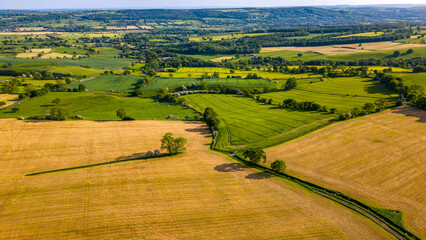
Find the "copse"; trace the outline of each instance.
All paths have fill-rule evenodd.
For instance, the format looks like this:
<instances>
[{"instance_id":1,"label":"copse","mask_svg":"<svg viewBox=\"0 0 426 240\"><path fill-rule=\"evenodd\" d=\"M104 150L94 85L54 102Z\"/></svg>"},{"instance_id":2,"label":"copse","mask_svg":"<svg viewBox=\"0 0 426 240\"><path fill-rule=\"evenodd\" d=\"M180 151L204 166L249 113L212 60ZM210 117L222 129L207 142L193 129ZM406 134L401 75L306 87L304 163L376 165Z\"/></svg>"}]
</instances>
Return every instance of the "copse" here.
<instances>
[{"instance_id":1,"label":"copse","mask_svg":"<svg viewBox=\"0 0 426 240\"><path fill-rule=\"evenodd\" d=\"M185 138L181 137L175 138L172 136L173 134L169 132L170 133L166 133L161 140L161 149L166 149L169 153L174 154L186 151L185 145L187 141Z\"/></svg>"},{"instance_id":2,"label":"copse","mask_svg":"<svg viewBox=\"0 0 426 240\"><path fill-rule=\"evenodd\" d=\"M204 112L203 117L207 125L212 128L217 129L218 129L218 124L219 126L220 121L217 114L212 108L208 107L207 107Z\"/></svg>"},{"instance_id":3,"label":"copse","mask_svg":"<svg viewBox=\"0 0 426 240\"><path fill-rule=\"evenodd\" d=\"M295 88L297 86L296 79L294 78L289 78L286 83L284 87L284 90L289 90Z\"/></svg>"}]
</instances>

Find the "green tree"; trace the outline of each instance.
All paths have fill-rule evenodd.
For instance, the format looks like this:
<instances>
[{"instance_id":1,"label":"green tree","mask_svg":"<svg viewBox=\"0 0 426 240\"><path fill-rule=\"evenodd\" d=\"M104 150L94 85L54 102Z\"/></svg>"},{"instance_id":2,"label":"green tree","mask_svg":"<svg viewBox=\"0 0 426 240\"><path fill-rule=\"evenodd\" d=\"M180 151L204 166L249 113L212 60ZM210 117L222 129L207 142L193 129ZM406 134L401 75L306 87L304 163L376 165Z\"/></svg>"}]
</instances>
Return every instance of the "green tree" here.
<instances>
[{"instance_id":1,"label":"green tree","mask_svg":"<svg viewBox=\"0 0 426 240\"><path fill-rule=\"evenodd\" d=\"M406 54L412 54L413 53L413 49L408 49L406 52Z\"/></svg>"},{"instance_id":2,"label":"green tree","mask_svg":"<svg viewBox=\"0 0 426 240\"><path fill-rule=\"evenodd\" d=\"M272 163L271 162L271 166L272 170L277 171L275 172L283 173L286 167L286 165L284 161L280 160L277 160Z\"/></svg>"},{"instance_id":3,"label":"green tree","mask_svg":"<svg viewBox=\"0 0 426 240\"><path fill-rule=\"evenodd\" d=\"M84 84L79 84L78 88L78 92L79 91L81 92L86 91L87 88L86 87Z\"/></svg>"},{"instance_id":4,"label":"green tree","mask_svg":"<svg viewBox=\"0 0 426 240\"><path fill-rule=\"evenodd\" d=\"M181 137L175 138L172 136L173 134L169 132L164 135L161 141L161 149L166 149L169 153L173 154L186 151L185 145L187 142L187 140L185 138Z\"/></svg>"},{"instance_id":5,"label":"green tree","mask_svg":"<svg viewBox=\"0 0 426 240\"><path fill-rule=\"evenodd\" d=\"M296 79L294 78L289 78L286 83L284 87L284 90L289 90L295 88L297 86Z\"/></svg>"},{"instance_id":6,"label":"green tree","mask_svg":"<svg viewBox=\"0 0 426 240\"><path fill-rule=\"evenodd\" d=\"M68 117L68 111L66 109L59 107L54 107L53 109L52 107L50 114L52 117L52 119L60 121L66 120Z\"/></svg>"},{"instance_id":7,"label":"green tree","mask_svg":"<svg viewBox=\"0 0 426 240\"><path fill-rule=\"evenodd\" d=\"M263 162L266 162L267 156L266 158L266 153L261 149L258 149L254 150L246 150L243 154L244 158L248 158L251 162L258 164L263 158Z\"/></svg>"},{"instance_id":8,"label":"green tree","mask_svg":"<svg viewBox=\"0 0 426 240\"><path fill-rule=\"evenodd\" d=\"M173 73L169 73L169 77L172 78L174 77L174 74Z\"/></svg>"},{"instance_id":9,"label":"green tree","mask_svg":"<svg viewBox=\"0 0 426 240\"><path fill-rule=\"evenodd\" d=\"M125 109L123 108L121 108L116 111L116 116L122 120L126 117L127 117L127 114Z\"/></svg>"},{"instance_id":10,"label":"green tree","mask_svg":"<svg viewBox=\"0 0 426 240\"><path fill-rule=\"evenodd\" d=\"M388 103L387 99L383 98L379 99L375 101L375 105L379 108L383 109L387 107Z\"/></svg>"},{"instance_id":11,"label":"green tree","mask_svg":"<svg viewBox=\"0 0 426 240\"><path fill-rule=\"evenodd\" d=\"M394 51L393 53L393 57L399 57L401 53L398 51Z\"/></svg>"},{"instance_id":12,"label":"green tree","mask_svg":"<svg viewBox=\"0 0 426 240\"><path fill-rule=\"evenodd\" d=\"M6 106L6 102L4 101L0 101L0 107L4 106L5 104Z\"/></svg>"},{"instance_id":13,"label":"green tree","mask_svg":"<svg viewBox=\"0 0 426 240\"><path fill-rule=\"evenodd\" d=\"M12 107L11 110L13 113L18 112L20 109L17 107Z\"/></svg>"},{"instance_id":14,"label":"green tree","mask_svg":"<svg viewBox=\"0 0 426 240\"><path fill-rule=\"evenodd\" d=\"M373 103L367 103L363 106L363 110L364 110L368 113L370 113L374 111L375 109L375 107Z\"/></svg>"},{"instance_id":15,"label":"green tree","mask_svg":"<svg viewBox=\"0 0 426 240\"><path fill-rule=\"evenodd\" d=\"M58 98L55 98L52 102L52 103L57 104L58 104L62 101Z\"/></svg>"}]
</instances>

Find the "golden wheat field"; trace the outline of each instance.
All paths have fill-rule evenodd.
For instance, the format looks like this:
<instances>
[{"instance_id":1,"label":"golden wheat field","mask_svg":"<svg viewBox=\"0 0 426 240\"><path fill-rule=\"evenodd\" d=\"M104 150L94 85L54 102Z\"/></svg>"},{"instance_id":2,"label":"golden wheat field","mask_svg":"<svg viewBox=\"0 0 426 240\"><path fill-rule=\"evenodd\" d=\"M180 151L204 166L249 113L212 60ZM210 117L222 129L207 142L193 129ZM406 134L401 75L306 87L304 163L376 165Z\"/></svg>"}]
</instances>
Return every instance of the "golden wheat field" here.
<instances>
[{"instance_id":1,"label":"golden wheat field","mask_svg":"<svg viewBox=\"0 0 426 240\"><path fill-rule=\"evenodd\" d=\"M2 119L0 123L0 210L0 238L7 239L208 239L390 239L392 236L362 216L336 203L309 192L290 182L263 174L232 161L223 154L209 151L210 136L204 124L173 121L96 122L92 121L37 122ZM91 167L87 165L142 155L148 150L159 148L162 135L167 132L171 132L188 139L187 152L177 156L100 165ZM24 176L30 173L73 167L84 166L78 169L54 172L32 176Z\"/></svg>"},{"instance_id":2,"label":"golden wheat field","mask_svg":"<svg viewBox=\"0 0 426 240\"><path fill-rule=\"evenodd\" d=\"M422 238L426 237L426 225L424 220L426 199L425 191L426 187L426 112L410 107L400 107L385 112L351 120L330 126L304 137L282 145L265 150L270 160L281 159L287 163L287 172L307 180L341 192L377 207L400 210L403 214L404 225Z\"/></svg>"},{"instance_id":3,"label":"golden wheat field","mask_svg":"<svg viewBox=\"0 0 426 240\"><path fill-rule=\"evenodd\" d=\"M19 99L17 94L10 94L2 93L4 94L0 94L0 101L4 101L6 104L4 106L0 106L0 108L6 107L11 105L17 102Z\"/></svg>"}]
</instances>

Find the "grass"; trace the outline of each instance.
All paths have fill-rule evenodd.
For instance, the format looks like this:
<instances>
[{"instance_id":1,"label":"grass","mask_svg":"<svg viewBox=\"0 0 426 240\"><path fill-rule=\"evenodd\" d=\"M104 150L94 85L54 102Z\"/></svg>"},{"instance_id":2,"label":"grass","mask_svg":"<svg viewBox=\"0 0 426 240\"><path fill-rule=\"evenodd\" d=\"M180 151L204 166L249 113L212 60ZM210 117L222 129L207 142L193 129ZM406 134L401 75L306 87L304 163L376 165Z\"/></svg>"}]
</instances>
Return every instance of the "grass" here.
<instances>
[{"instance_id":1,"label":"grass","mask_svg":"<svg viewBox=\"0 0 426 240\"><path fill-rule=\"evenodd\" d=\"M208 85L223 86L229 86L245 88L254 88L271 87L276 87L278 84L261 79L235 79L222 78L218 79L205 79ZM153 79L152 83L143 89L145 91L158 91L160 88L167 87L170 89L181 87L183 85L188 86L194 83L196 84L200 84L200 79L186 78L157 78L159 77Z\"/></svg>"},{"instance_id":2,"label":"grass","mask_svg":"<svg viewBox=\"0 0 426 240\"><path fill-rule=\"evenodd\" d=\"M210 140L210 135L204 124L198 123L155 121L111 122L77 121L57 122L29 122L13 120L0 120L0 131L3 136L0 140L0 168L4 170L0 183L0 201L4 204L0 213L0 235L6 238L28 239L37 238L85 239L90 238L125 239L131 238L146 239L214 239L219 237L225 239L268 239L272 238L283 239L371 239L375 238L388 239L392 236L364 217L338 204L303 189L291 182L266 175L238 163L221 154L210 151L206 145ZM24 176L29 173L102 163L130 156L137 156L160 147L160 139L167 131L188 139L187 153L171 157L126 162L33 176Z\"/></svg>"},{"instance_id":3,"label":"grass","mask_svg":"<svg viewBox=\"0 0 426 240\"><path fill-rule=\"evenodd\" d=\"M19 105L19 112L13 113L9 110L0 111L0 118L15 118L21 116L27 117L32 116L50 114L50 108L59 106L65 109L69 110L70 115L80 115L89 120L117 120L116 111L120 108L125 108L128 115L136 119L146 120L149 119L158 119L163 120L167 116L171 114L179 116L180 119L185 119L186 115L194 116L194 112L187 109L179 105L174 105L162 103L157 103L151 99L124 97L99 93L68 93L54 92L43 96L32 99L24 103ZM56 98L61 99L60 105L56 105L51 102Z\"/></svg>"},{"instance_id":4,"label":"grass","mask_svg":"<svg viewBox=\"0 0 426 240\"><path fill-rule=\"evenodd\" d=\"M381 98L389 98L391 101L398 96L380 85L379 83L368 78L354 77L346 77L342 78L324 78L324 81L319 81L312 83L307 80L298 81L298 86L291 90L287 91L273 92L261 94L261 97L269 99L270 98L278 102L280 102L291 97L297 101L312 101L321 105L325 105L329 108L337 108L337 110L345 113L350 111L353 107L361 107L366 103L372 103Z\"/></svg>"},{"instance_id":5,"label":"grass","mask_svg":"<svg viewBox=\"0 0 426 240\"><path fill-rule=\"evenodd\" d=\"M267 165L276 159L284 160L287 164L286 171L290 174L306 180L341 192L373 206L390 209L395 209L403 213L403 221L406 228L422 238L426 236L425 225L423 218L425 214L424 205L425 197L422 190L426 187L424 179L424 138L426 131L424 124L426 115L424 111L409 107L402 107L376 114L351 120L330 126L293 141L266 150L268 158Z\"/></svg>"},{"instance_id":6,"label":"grass","mask_svg":"<svg viewBox=\"0 0 426 240\"><path fill-rule=\"evenodd\" d=\"M328 114L313 112L287 111L289 110L279 109L275 106L260 103L252 99L241 96L231 95L205 94L200 94L196 95L188 95L183 97L190 106L203 113L206 107L210 107L214 109L220 117L221 121L219 132L219 139L216 147L223 150L236 150L241 148L265 146L271 144L275 144L289 139L312 129L318 127L318 120L323 120L332 117Z\"/></svg>"},{"instance_id":7,"label":"grass","mask_svg":"<svg viewBox=\"0 0 426 240\"><path fill-rule=\"evenodd\" d=\"M404 84L408 86L413 85L420 85L424 87L426 91L426 73L422 72L424 73L392 73L395 77L399 77L403 79Z\"/></svg>"},{"instance_id":8,"label":"grass","mask_svg":"<svg viewBox=\"0 0 426 240\"><path fill-rule=\"evenodd\" d=\"M4 93L0 94L0 101L2 101L6 103L6 105L2 106L0 106L0 108L6 107L11 105L15 103L16 103L17 99L18 101L18 96L15 94L9 94Z\"/></svg>"},{"instance_id":9,"label":"grass","mask_svg":"<svg viewBox=\"0 0 426 240\"><path fill-rule=\"evenodd\" d=\"M55 66L49 67L49 69L48 70L53 72L68 73L75 75L73 76L83 77L84 75L87 77L92 77L108 71L112 69L104 69L86 68L78 66L74 66L58 65L60 66Z\"/></svg>"},{"instance_id":10,"label":"grass","mask_svg":"<svg viewBox=\"0 0 426 240\"><path fill-rule=\"evenodd\" d=\"M362 33L347 35L336 37L337 38L343 38L356 36L365 37L369 37L380 36L384 34L384 32L364 32L366 33Z\"/></svg>"},{"instance_id":11,"label":"grass","mask_svg":"<svg viewBox=\"0 0 426 240\"><path fill-rule=\"evenodd\" d=\"M182 67L184 68L179 68L176 72L172 73L175 78L189 78L188 74L192 74L190 78L200 78L205 72L211 75L215 72L219 73L221 78L224 78L228 76L240 76L245 79L249 73L253 74L255 73L259 76L266 78L264 79L269 78L274 80L287 79L292 77L299 78L303 78L316 77L321 75L314 75L306 73L304 74L286 74L278 72L270 72L263 69L257 70L259 69L254 69L246 71L247 70L234 70L233 74L230 73L231 69L218 67ZM164 77L169 77L170 72L159 72L157 76Z\"/></svg>"},{"instance_id":12,"label":"grass","mask_svg":"<svg viewBox=\"0 0 426 240\"><path fill-rule=\"evenodd\" d=\"M232 34L226 34L218 35L202 36L190 37L189 40L195 42L208 42L209 40L210 39L204 40L203 41L203 37L212 38L214 42L215 41L218 41L222 39L236 39L248 36L248 37L261 36L270 34L268 33L249 33L247 34L236 33Z\"/></svg>"},{"instance_id":13,"label":"grass","mask_svg":"<svg viewBox=\"0 0 426 240\"><path fill-rule=\"evenodd\" d=\"M78 88L78 84L84 84L89 91L111 91L109 90L124 92L128 92L134 89L136 84L141 83L145 77L130 75L103 75L90 80L80 82L78 81L73 83L68 86L71 88Z\"/></svg>"}]
</instances>

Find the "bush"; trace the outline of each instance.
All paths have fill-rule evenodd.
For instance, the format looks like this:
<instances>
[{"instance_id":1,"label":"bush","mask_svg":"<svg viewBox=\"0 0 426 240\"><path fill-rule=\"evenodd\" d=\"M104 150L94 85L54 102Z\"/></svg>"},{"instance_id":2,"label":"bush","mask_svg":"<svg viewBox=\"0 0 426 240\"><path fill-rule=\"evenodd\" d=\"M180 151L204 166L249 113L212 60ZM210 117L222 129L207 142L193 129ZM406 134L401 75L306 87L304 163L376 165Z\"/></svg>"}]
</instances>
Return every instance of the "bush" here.
<instances>
[{"instance_id":1,"label":"bush","mask_svg":"<svg viewBox=\"0 0 426 240\"><path fill-rule=\"evenodd\" d=\"M271 164L271 169L275 171L275 172L282 173L283 173L286 167L286 165L284 161L280 160L277 160L272 163Z\"/></svg>"},{"instance_id":2,"label":"bush","mask_svg":"<svg viewBox=\"0 0 426 240\"><path fill-rule=\"evenodd\" d=\"M6 102L4 101L0 101L0 107L4 106L5 104L6 106Z\"/></svg>"},{"instance_id":3,"label":"bush","mask_svg":"<svg viewBox=\"0 0 426 240\"><path fill-rule=\"evenodd\" d=\"M62 121L68 119L68 111L66 109L59 107L54 107L53 109L52 107L50 114L53 120Z\"/></svg>"}]
</instances>

